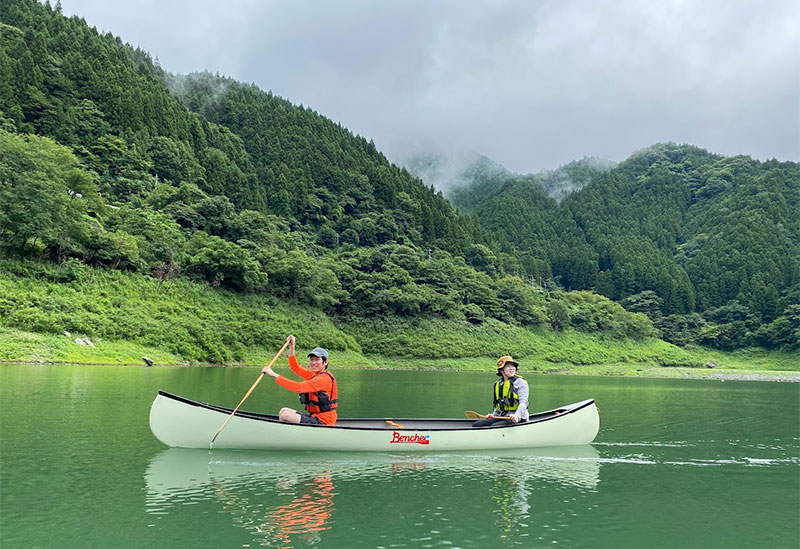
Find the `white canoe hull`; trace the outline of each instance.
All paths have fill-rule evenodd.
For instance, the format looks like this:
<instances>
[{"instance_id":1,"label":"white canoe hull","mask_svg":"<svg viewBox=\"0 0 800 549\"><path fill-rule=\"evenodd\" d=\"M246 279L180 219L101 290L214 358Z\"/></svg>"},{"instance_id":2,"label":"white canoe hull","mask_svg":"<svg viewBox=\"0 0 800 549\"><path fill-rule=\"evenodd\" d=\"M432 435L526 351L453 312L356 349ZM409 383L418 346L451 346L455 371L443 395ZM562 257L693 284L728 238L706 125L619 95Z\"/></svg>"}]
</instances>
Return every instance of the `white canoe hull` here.
<instances>
[{"instance_id":1,"label":"white canoe hull","mask_svg":"<svg viewBox=\"0 0 800 549\"><path fill-rule=\"evenodd\" d=\"M472 419L390 419L395 423L403 425L402 429L387 424L385 419L340 419L335 426L302 425L279 422L274 415L238 411L213 443L214 448L281 450L408 452L431 452L473 450L489 450L579 445L592 443L599 430L599 416L593 398L557 409L532 415L529 422L513 426L494 428L471 428ZM167 446L189 448L210 448L212 439L233 410L203 403L159 391L150 411L150 427L154 435Z\"/></svg>"}]
</instances>

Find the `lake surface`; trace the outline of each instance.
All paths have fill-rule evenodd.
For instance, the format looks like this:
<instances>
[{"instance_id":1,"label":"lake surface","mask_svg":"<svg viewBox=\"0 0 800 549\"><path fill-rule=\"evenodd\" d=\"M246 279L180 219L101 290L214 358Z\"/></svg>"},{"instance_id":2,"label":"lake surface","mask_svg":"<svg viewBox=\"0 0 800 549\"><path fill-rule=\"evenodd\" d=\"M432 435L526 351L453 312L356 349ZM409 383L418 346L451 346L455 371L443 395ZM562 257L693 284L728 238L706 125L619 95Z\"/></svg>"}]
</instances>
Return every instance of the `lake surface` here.
<instances>
[{"instance_id":1,"label":"lake surface","mask_svg":"<svg viewBox=\"0 0 800 549\"><path fill-rule=\"evenodd\" d=\"M534 411L595 397L602 427L594 445L529 451L408 455L184 450L164 448L149 432L148 411L158 389L221 405L235 406L258 376L259 369L16 365L0 365L0 547L9 547L475 547L797 547L800 542L800 385L785 383L530 376ZM482 373L334 370L340 385L340 417L460 417L466 408L488 412L493 371ZM242 408L275 413L282 406L296 407L297 397L265 379Z\"/></svg>"}]
</instances>

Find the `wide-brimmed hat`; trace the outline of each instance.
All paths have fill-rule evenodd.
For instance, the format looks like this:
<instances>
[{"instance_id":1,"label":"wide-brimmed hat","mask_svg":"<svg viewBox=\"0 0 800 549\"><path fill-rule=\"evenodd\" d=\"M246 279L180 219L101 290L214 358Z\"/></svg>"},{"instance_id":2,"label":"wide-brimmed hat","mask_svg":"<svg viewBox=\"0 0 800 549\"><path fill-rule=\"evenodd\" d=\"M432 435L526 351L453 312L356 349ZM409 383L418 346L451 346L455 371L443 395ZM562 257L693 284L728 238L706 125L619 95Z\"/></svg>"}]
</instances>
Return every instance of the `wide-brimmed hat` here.
<instances>
[{"instance_id":1,"label":"wide-brimmed hat","mask_svg":"<svg viewBox=\"0 0 800 549\"><path fill-rule=\"evenodd\" d=\"M509 355L506 355L499 358L497 362L497 370L502 369L505 365L509 364L513 364L517 368L519 368L519 364Z\"/></svg>"}]
</instances>

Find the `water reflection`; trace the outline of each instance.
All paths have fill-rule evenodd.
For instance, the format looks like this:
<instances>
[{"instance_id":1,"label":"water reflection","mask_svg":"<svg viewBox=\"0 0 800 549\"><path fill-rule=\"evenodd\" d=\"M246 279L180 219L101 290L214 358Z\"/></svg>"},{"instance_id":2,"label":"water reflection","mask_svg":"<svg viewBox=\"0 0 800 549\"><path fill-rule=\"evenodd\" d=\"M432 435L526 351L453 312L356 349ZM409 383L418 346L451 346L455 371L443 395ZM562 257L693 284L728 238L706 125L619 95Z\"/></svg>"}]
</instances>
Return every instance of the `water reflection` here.
<instances>
[{"instance_id":1,"label":"water reflection","mask_svg":"<svg viewBox=\"0 0 800 549\"><path fill-rule=\"evenodd\" d=\"M492 499L494 503L494 511L496 518L496 524L502 539L506 539L510 537L516 525L527 522L530 517L529 491L524 476L520 475L511 475L507 477L499 477L495 479L492 491Z\"/></svg>"},{"instance_id":2,"label":"water reflection","mask_svg":"<svg viewBox=\"0 0 800 549\"><path fill-rule=\"evenodd\" d=\"M326 472L300 482L299 489L295 478L289 477L278 480L276 484L284 490L297 490L298 494L289 503L263 508L258 501L246 496L241 496L219 479L214 481L214 494L223 505L224 510L234 517L234 524L247 530L253 534L255 539L260 540L266 545L274 544L283 547L291 546L293 537L306 545L313 545L320 541L320 532L330 528L329 521L333 511L333 485L330 474Z\"/></svg>"},{"instance_id":3,"label":"water reflection","mask_svg":"<svg viewBox=\"0 0 800 549\"><path fill-rule=\"evenodd\" d=\"M315 545L336 523L342 531L365 526L354 522L354 517L365 517L365 511L386 524L382 531L388 531L391 519L418 520L415 524L442 537L442 525L430 522L438 516L444 521L469 507L493 514L500 538L512 535L512 531L530 518L532 493L552 485L565 490L594 491L599 480L600 460L597 450L588 446L494 452L409 455L293 452L278 453L225 450L210 451L175 448L166 449L152 458L144 475L147 493L147 512L156 518L185 513L188 506L201 505L205 514L224 514L232 518L232 524L247 531L252 542L264 546ZM427 509L427 521L418 522L421 508Z\"/></svg>"}]
</instances>

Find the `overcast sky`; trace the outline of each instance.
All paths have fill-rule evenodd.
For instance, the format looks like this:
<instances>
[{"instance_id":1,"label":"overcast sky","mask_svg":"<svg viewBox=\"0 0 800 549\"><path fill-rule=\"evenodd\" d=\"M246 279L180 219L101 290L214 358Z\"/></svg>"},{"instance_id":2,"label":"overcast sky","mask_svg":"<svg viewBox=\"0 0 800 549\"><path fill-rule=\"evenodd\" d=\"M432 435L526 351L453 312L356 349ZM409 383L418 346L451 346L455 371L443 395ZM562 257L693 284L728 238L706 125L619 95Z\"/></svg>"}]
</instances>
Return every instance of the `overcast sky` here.
<instances>
[{"instance_id":1,"label":"overcast sky","mask_svg":"<svg viewBox=\"0 0 800 549\"><path fill-rule=\"evenodd\" d=\"M800 3L796 0L552 0L406 0L402 1L284 0L61 0L64 15L80 15L89 23L151 53L166 71L182 74L205 70L257 85L291 101L309 107L371 140L394 161L419 150L473 150L519 173L533 173L591 155L621 161L636 150L660 142L690 143L724 155L746 154L759 159L800 160Z\"/></svg>"}]
</instances>

